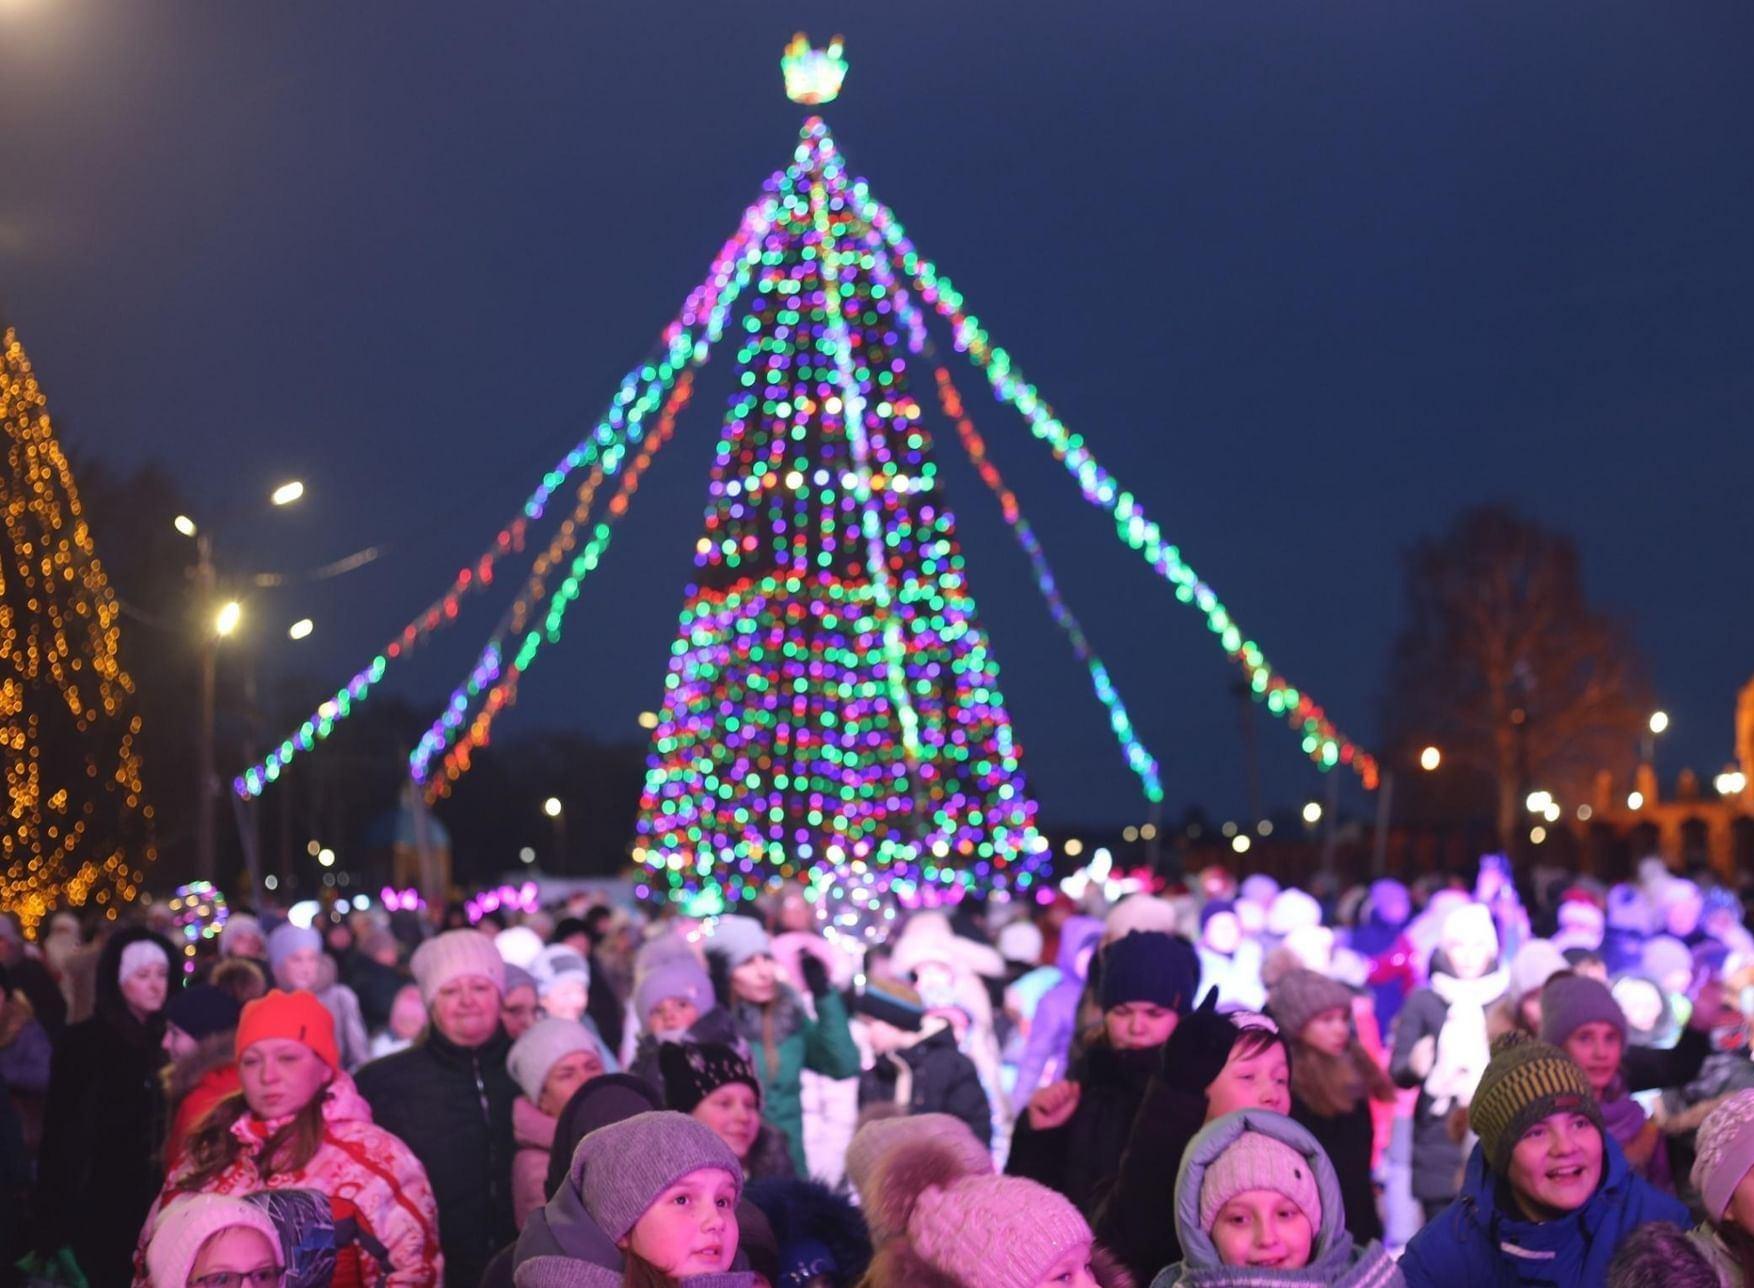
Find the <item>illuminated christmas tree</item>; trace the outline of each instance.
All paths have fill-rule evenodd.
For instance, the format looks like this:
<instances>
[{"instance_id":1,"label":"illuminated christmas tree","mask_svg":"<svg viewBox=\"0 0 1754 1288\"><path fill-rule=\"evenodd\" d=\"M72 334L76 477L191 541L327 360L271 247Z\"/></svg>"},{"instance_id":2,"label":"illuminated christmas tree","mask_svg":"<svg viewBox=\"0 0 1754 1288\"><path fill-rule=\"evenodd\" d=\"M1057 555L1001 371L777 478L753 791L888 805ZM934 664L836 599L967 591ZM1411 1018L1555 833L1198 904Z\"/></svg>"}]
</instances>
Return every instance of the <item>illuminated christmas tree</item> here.
<instances>
[{"instance_id":1,"label":"illuminated christmas tree","mask_svg":"<svg viewBox=\"0 0 1754 1288\"><path fill-rule=\"evenodd\" d=\"M687 591L638 823L643 856L674 894L716 888L729 899L752 898L770 876L852 876L857 887L879 894L892 883L1004 885L1033 874L1042 850L991 648L978 621L950 508L940 488L930 435L908 380L909 325L890 265L873 230L829 190L843 174L826 130L813 121L792 167L774 180L778 214L766 234L737 364L739 389L723 422L696 559L698 579Z\"/></svg>"},{"instance_id":2,"label":"illuminated christmas tree","mask_svg":"<svg viewBox=\"0 0 1754 1288\"><path fill-rule=\"evenodd\" d=\"M119 605L98 559L67 459L59 446L28 358L11 328L6 330L0 365L0 416L4 421L7 455L0 477L0 512L4 513L5 539L0 555L0 752L4 752L6 817L0 828L0 905L32 927L57 904L81 906L94 901L113 919L118 905L136 897L144 863L153 859L152 808L144 800L137 741L141 722L133 709L133 683L118 659Z\"/></svg>"}]
</instances>

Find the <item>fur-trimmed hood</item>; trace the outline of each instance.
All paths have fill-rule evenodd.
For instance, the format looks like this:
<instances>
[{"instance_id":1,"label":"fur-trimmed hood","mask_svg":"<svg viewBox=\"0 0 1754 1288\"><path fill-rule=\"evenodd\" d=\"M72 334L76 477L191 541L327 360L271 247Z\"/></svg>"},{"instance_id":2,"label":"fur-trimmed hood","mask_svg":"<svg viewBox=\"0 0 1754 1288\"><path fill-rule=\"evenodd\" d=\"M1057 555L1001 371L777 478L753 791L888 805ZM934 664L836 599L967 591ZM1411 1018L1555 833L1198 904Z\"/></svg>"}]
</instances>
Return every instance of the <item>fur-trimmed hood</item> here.
<instances>
[{"instance_id":1,"label":"fur-trimmed hood","mask_svg":"<svg viewBox=\"0 0 1754 1288\"><path fill-rule=\"evenodd\" d=\"M194 1051L176 1060L161 1071L167 1103L175 1107L210 1073L234 1062L235 1029L209 1035L201 1040Z\"/></svg>"}]
</instances>

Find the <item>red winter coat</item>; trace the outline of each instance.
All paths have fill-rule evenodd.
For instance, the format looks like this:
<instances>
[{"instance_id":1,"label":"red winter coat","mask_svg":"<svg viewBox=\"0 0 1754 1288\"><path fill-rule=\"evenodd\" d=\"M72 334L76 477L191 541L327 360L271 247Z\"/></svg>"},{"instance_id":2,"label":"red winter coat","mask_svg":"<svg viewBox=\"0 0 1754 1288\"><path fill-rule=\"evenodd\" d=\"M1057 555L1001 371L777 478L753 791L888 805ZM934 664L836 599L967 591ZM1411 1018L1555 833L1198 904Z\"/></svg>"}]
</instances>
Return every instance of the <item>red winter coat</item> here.
<instances>
[{"instance_id":1,"label":"red winter coat","mask_svg":"<svg viewBox=\"0 0 1754 1288\"><path fill-rule=\"evenodd\" d=\"M429 1288L442 1280L443 1261L439 1241L436 1203L424 1168L402 1141L372 1123L370 1109L346 1074L337 1073L327 1090L323 1106L324 1130L321 1143L310 1161L298 1171L278 1173L263 1183L253 1160L263 1140L290 1119L259 1120L246 1112L231 1129L246 1149L229 1168L207 1182L199 1192L242 1196L264 1189L308 1189L327 1194L336 1222L353 1217L365 1233L386 1247L390 1266L387 1276L374 1258L361 1256L356 1245L342 1251L333 1280L333 1288ZM134 1288L150 1288L144 1258L160 1209L180 1195L177 1186L186 1165L168 1180L141 1230L136 1257Z\"/></svg>"},{"instance_id":2,"label":"red winter coat","mask_svg":"<svg viewBox=\"0 0 1754 1288\"><path fill-rule=\"evenodd\" d=\"M174 1175L183 1162L183 1152L190 1135L213 1107L230 1095L241 1090L241 1082L235 1061L205 1071L177 1105L167 1139L165 1167L167 1176Z\"/></svg>"}]
</instances>

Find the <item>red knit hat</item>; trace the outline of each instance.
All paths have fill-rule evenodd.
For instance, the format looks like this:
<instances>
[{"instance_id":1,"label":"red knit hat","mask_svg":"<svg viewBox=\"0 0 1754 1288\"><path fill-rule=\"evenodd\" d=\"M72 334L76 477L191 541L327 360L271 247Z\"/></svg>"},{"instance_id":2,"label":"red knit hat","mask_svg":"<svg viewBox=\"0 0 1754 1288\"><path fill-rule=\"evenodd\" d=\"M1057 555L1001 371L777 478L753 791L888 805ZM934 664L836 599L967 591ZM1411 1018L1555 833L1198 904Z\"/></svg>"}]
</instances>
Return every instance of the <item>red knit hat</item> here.
<instances>
[{"instance_id":1,"label":"red knit hat","mask_svg":"<svg viewBox=\"0 0 1754 1288\"><path fill-rule=\"evenodd\" d=\"M333 1069L340 1072L340 1062L332 1018L327 1010L312 993L302 990L291 992L275 989L245 1005L237 1027L234 1054L239 1057L251 1045L263 1039L288 1039L304 1044Z\"/></svg>"}]
</instances>

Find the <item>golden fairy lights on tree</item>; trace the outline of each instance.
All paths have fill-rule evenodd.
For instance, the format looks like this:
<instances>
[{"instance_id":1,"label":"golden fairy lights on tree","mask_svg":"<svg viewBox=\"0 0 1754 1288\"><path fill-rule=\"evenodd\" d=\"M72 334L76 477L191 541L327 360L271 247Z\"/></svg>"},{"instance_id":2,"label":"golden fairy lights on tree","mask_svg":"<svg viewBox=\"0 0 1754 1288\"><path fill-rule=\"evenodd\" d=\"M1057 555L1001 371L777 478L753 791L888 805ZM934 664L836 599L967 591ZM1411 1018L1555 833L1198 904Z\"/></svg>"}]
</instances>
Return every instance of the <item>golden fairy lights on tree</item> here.
<instances>
[{"instance_id":1,"label":"golden fairy lights on tree","mask_svg":"<svg viewBox=\"0 0 1754 1288\"><path fill-rule=\"evenodd\" d=\"M120 607L95 551L68 461L56 440L41 389L15 332L7 327L0 357L0 418L4 423L6 461L0 472L0 509L5 536L0 545L0 758L4 763L4 820L0 824L0 907L17 914L29 930L55 906L96 904L114 919L117 906L138 896L143 864L155 858L152 809L143 796L133 682L118 660Z\"/></svg>"}]
</instances>

